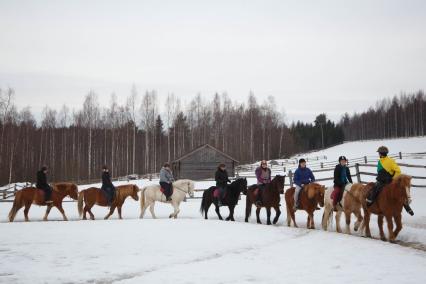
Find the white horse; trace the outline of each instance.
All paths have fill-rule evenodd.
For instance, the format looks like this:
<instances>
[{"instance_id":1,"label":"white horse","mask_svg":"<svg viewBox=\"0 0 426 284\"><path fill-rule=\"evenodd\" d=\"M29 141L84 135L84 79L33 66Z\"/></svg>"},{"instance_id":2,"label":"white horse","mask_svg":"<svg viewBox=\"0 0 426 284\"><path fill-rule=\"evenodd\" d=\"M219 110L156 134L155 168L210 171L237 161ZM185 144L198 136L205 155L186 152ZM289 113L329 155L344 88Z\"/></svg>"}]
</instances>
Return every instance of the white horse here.
<instances>
[{"instance_id":1,"label":"white horse","mask_svg":"<svg viewBox=\"0 0 426 284\"><path fill-rule=\"evenodd\" d=\"M151 185L141 188L141 194L140 203L141 211L140 218L143 218L146 210L149 206L152 217L156 220L156 216L154 210L154 206L156 201L166 203L170 203L174 209L174 213L170 214L169 218L177 218L177 216L180 211L179 207L180 203L184 200L187 193L190 197L194 197L194 181L186 179L176 180L178 181L173 182L173 193L171 197L172 201L167 201L165 196L160 189L160 185Z\"/></svg>"},{"instance_id":2,"label":"white horse","mask_svg":"<svg viewBox=\"0 0 426 284\"><path fill-rule=\"evenodd\" d=\"M341 202L341 206L337 205L336 220L336 231L340 233L342 232L340 225L340 220L342 213L345 213L346 225L345 234L351 234L350 226L352 213L358 218L354 225L354 230L357 231L362 223L363 217L361 213L363 198L363 191L364 185L362 184L357 183L353 184L346 184ZM332 222L334 209L333 206L333 200L331 199L331 195L334 189L333 187L329 187L326 191L324 198L324 212L322 220L322 226L324 230L328 230L328 228Z\"/></svg>"}]
</instances>

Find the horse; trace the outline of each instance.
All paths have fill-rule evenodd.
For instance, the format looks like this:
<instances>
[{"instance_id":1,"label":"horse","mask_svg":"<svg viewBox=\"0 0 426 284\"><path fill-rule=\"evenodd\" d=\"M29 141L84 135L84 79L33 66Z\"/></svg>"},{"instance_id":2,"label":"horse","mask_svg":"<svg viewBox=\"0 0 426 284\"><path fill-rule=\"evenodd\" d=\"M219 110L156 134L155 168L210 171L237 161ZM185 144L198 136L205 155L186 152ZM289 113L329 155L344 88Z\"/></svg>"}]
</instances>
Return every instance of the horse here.
<instances>
[{"instance_id":1,"label":"horse","mask_svg":"<svg viewBox=\"0 0 426 284\"><path fill-rule=\"evenodd\" d=\"M363 221L363 217L361 211L365 202L364 193L364 187L366 186L360 183L356 183L354 184L347 184L345 187L341 203L343 207L337 206L338 210L336 213L336 231L340 233L342 232L340 225L340 220L342 212L345 214L346 228L345 233L351 234L350 226L352 213L358 218L354 225L354 231L358 231L359 228ZM334 189L334 187L329 187L325 193L325 200L324 211L322 219L322 226L323 230L327 231L330 224L331 224L333 217L333 200L331 196Z\"/></svg>"},{"instance_id":2,"label":"horse","mask_svg":"<svg viewBox=\"0 0 426 284\"><path fill-rule=\"evenodd\" d=\"M226 219L226 221L235 221L234 216L234 209L238 202L239 197L241 192L247 189L247 182L246 178L239 178L227 186L226 194L222 202L223 205L227 205L229 209L229 215ZM212 203L215 205L215 210L220 220L223 220L222 216L221 216L217 198L214 197L214 192L218 187L213 186L208 189L204 191L200 208L200 213L205 216L205 219L208 219L208 211Z\"/></svg>"},{"instance_id":3,"label":"horse","mask_svg":"<svg viewBox=\"0 0 426 284\"><path fill-rule=\"evenodd\" d=\"M51 197L52 203L46 203L44 198L44 194L43 190L32 187L28 187L23 189L16 192L14 201L11 209L8 216L10 222L13 222L19 209L25 206L24 211L25 221L29 222L28 213L32 204L43 206L47 206L46 212L43 220L47 221L48 216L52 207L56 207L61 213L65 222L68 219L65 214L62 204L63 199L67 196L71 197L72 199L77 200L78 196L78 188L76 184L63 182L60 183L56 183L52 185L52 189L53 188Z\"/></svg>"},{"instance_id":4,"label":"horse","mask_svg":"<svg viewBox=\"0 0 426 284\"><path fill-rule=\"evenodd\" d=\"M401 214L404 204L410 204L412 200L410 192L411 184L411 176L402 174L395 178L394 178L392 182L384 187L374 203L370 207L364 206L364 210L365 214L362 229L363 231L365 228L365 233L367 237L371 237L370 226L369 228L370 215L374 214L378 215L378 224L380 232L380 237L382 241L387 241L383 229L383 219L386 218L389 235L389 241L393 243L401 230L402 230L402 218ZM366 198L369 192L373 187L375 183L368 183L366 187L364 198ZM395 222L397 227L393 230L393 219Z\"/></svg>"},{"instance_id":5,"label":"horse","mask_svg":"<svg viewBox=\"0 0 426 284\"><path fill-rule=\"evenodd\" d=\"M261 225L261 221L259 216L261 209L261 207L265 207L267 212L267 225L271 225L271 219L270 221L271 213L271 208L274 208L276 214L273 220L273 224L277 223L281 213L280 208L280 195L283 191L285 179L285 176L277 175L270 183L265 185L262 194L262 205L256 208L256 215L257 223ZM256 198L255 191L258 185L251 185L247 191L246 206L245 218L245 222L247 222L251 214L252 205L256 202Z\"/></svg>"},{"instance_id":6,"label":"horse","mask_svg":"<svg viewBox=\"0 0 426 284\"><path fill-rule=\"evenodd\" d=\"M299 209L305 210L308 214L307 223L307 229L315 229L314 220L314 212L316 209L318 204L322 207L324 206L324 202L325 186L321 185L317 183L311 183L304 186L300 193ZM295 187L288 188L285 193L285 197L287 213L287 225L291 227L291 220L293 220L294 226L298 227L295 220L295 211L293 210L294 204L294 197Z\"/></svg>"},{"instance_id":7,"label":"horse","mask_svg":"<svg viewBox=\"0 0 426 284\"><path fill-rule=\"evenodd\" d=\"M171 204L174 208L174 212L169 215L169 218L177 218L177 216L180 211L179 207L180 203L184 200L187 194L191 197L195 196L194 195L194 191L195 185L193 180L184 179L173 182L173 193L171 196L172 201L167 201L165 195L161 191L160 185L150 185L142 188L141 192L141 196L140 205L141 211L140 218L143 218L146 210L149 206L152 217L156 220L156 216L154 210L154 206L156 201L167 203Z\"/></svg>"},{"instance_id":8,"label":"horse","mask_svg":"<svg viewBox=\"0 0 426 284\"><path fill-rule=\"evenodd\" d=\"M78 196L78 211L80 218L83 217L82 219L87 221L86 214L88 211L91 221L95 219L91 209L95 204L100 206L107 207L109 206L105 193L99 188L93 187L81 191ZM122 219L121 209L126 198L130 196L132 198L136 201L139 201L138 192L140 191L137 185L131 184L126 185L121 185L116 187L116 193L114 198L110 207L109 213L104 217L105 220L109 218L117 208L119 219Z\"/></svg>"}]
</instances>

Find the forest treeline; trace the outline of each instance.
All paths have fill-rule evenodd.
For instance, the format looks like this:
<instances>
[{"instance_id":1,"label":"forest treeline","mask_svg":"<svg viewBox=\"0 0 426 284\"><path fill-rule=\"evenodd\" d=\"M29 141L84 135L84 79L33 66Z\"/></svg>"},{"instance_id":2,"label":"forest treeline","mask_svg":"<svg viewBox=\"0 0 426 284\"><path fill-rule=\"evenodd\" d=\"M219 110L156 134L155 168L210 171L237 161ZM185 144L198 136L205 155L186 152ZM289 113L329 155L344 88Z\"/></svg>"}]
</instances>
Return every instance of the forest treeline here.
<instances>
[{"instance_id":1,"label":"forest treeline","mask_svg":"<svg viewBox=\"0 0 426 284\"><path fill-rule=\"evenodd\" d=\"M148 91L140 95L134 86L123 104L118 104L116 96L112 93L109 106L100 105L97 94L91 91L85 96L82 109L72 110L65 105L57 110L45 106L40 121L36 120L29 106L19 110L14 103L15 94L13 89L0 89L0 185L18 181L33 181L37 169L42 165L49 165L51 181L78 181L98 179L103 163L110 167L113 177L157 172L164 161L172 161L195 147L208 143L234 157L242 163L247 163L262 159L273 159L279 157L288 157L294 153L327 147L349 140L423 135L425 125L423 112L426 106L423 92L411 95L396 97L390 101L385 100L366 112L352 115L345 114L339 123L331 122L325 114L319 114L313 123L298 122L287 124L283 113L277 110L274 97L269 97L260 103L254 94L250 93L246 103L233 102L226 94L215 94L211 100L206 100L200 95L196 95L185 105L174 94L168 95L161 112L156 91Z\"/></svg>"}]
</instances>

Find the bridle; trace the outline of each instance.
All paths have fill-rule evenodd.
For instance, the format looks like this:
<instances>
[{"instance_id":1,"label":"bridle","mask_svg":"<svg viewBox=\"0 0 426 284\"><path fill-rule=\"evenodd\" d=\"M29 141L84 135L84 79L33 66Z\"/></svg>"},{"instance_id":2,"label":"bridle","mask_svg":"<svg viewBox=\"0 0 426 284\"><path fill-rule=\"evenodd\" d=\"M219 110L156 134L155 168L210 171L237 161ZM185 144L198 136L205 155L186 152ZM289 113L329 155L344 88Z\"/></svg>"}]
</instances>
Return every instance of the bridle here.
<instances>
[{"instance_id":1,"label":"bridle","mask_svg":"<svg viewBox=\"0 0 426 284\"><path fill-rule=\"evenodd\" d=\"M189 188L190 188L190 184L188 181L188 190L186 191L181 188L180 188L177 186L173 186L173 189L176 189L180 191L185 193L186 194L190 195Z\"/></svg>"}]
</instances>

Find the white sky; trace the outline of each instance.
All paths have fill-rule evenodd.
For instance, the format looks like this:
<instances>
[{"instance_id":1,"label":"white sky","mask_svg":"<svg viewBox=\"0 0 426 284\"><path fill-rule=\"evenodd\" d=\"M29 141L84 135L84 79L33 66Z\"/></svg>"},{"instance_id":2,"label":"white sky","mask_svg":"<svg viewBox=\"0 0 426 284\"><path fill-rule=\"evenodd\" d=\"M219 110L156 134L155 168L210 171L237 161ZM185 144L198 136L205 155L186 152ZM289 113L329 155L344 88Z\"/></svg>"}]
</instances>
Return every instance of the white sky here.
<instances>
[{"instance_id":1,"label":"white sky","mask_svg":"<svg viewBox=\"0 0 426 284\"><path fill-rule=\"evenodd\" d=\"M310 121L320 112L325 112L337 120L342 113L364 110L381 98L392 96L402 91L413 92L426 87L426 1L374 1L162 1L0 1L0 87L13 87L16 91L16 102L21 107L28 105L37 113L46 105L57 108L66 103L72 108L79 108L86 93L91 89L98 93L101 103L108 106L113 91L123 103L134 82L141 94L147 89L157 89L161 101L169 93L189 98L200 92L205 98L211 98L214 92L226 92L233 100L244 101L251 89L261 102L269 95L275 96L279 108L286 111L288 121L299 119Z\"/></svg>"}]
</instances>

